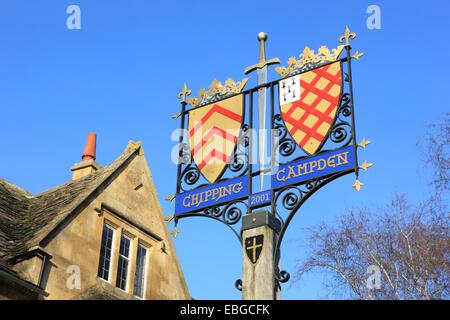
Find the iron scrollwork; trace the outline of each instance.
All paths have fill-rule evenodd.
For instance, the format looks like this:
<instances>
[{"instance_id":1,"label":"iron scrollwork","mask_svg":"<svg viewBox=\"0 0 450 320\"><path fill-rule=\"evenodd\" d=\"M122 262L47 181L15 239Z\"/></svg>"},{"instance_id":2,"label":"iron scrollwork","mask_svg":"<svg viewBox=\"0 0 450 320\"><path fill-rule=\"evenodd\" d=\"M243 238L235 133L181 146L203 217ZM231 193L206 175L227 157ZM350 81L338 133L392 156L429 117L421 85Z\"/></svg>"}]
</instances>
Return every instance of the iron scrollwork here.
<instances>
[{"instance_id":1,"label":"iron scrollwork","mask_svg":"<svg viewBox=\"0 0 450 320\"><path fill-rule=\"evenodd\" d=\"M213 219L220 222L224 224L232 230L235 235L238 239L241 244L242 242L239 230L238 230L232 226L236 225L240 221L244 212L247 212L248 208L248 205L245 199L241 199L222 205L214 206L206 208L201 211L182 214L176 215L177 220L182 218L191 217L204 217Z\"/></svg>"},{"instance_id":2,"label":"iron scrollwork","mask_svg":"<svg viewBox=\"0 0 450 320\"><path fill-rule=\"evenodd\" d=\"M275 274L275 276L276 280L280 283L287 283L290 279L290 275L287 271L283 270L282 270Z\"/></svg>"},{"instance_id":3,"label":"iron scrollwork","mask_svg":"<svg viewBox=\"0 0 450 320\"><path fill-rule=\"evenodd\" d=\"M235 287L238 291L242 291L242 284L243 284L241 279L239 279L235 281Z\"/></svg>"},{"instance_id":4,"label":"iron scrollwork","mask_svg":"<svg viewBox=\"0 0 450 320\"><path fill-rule=\"evenodd\" d=\"M286 128L283 120L280 114L275 114L273 121L273 126L275 139L274 154L278 154L284 157L288 157L292 155L297 149L297 145L295 141L291 137ZM279 163L275 163L275 166L280 164Z\"/></svg>"},{"instance_id":5,"label":"iron scrollwork","mask_svg":"<svg viewBox=\"0 0 450 320\"><path fill-rule=\"evenodd\" d=\"M348 146L352 142L353 136L352 138L353 133L352 126L349 121L352 113L350 105L351 103L351 95L348 93L344 93L342 97L341 103L337 111L337 115L336 120L329 132L329 139L333 144L333 148L338 148Z\"/></svg>"},{"instance_id":6,"label":"iron scrollwork","mask_svg":"<svg viewBox=\"0 0 450 320\"><path fill-rule=\"evenodd\" d=\"M204 214L209 215L217 219L221 219L223 223L229 225L233 225L240 221L243 211L245 211L247 207L247 203L243 201L235 201L237 202L232 202L225 205L221 207L217 206L208 208L204 210ZM238 204L245 206L245 210L239 207Z\"/></svg>"},{"instance_id":7,"label":"iron scrollwork","mask_svg":"<svg viewBox=\"0 0 450 320\"><path fill-rule=\"evenodd\" d=\"M193 162L191 162L184 168L183 169L178 181L180 188L180 190L184 192L189 190L190 189L186 186L192 186L196 184L199 180L201 176L200 172L197 167Z\"/></svg>"},{"instance_id":8,"label":"iron scrollwork","mask_svg":"<svg viewBox=\"0 0 450 320\"><path fill-rule=\"evenodd\" d=\"M241 129L241 134L237 142L235 151L233 154L233 161L229 164L229 168L231 172L239 174L236 176L242 176L246 174L248 166L248 156L249 136L248 134L249 130L249 126L246 124L244 124Z\"/></svg>"}]
</instances>

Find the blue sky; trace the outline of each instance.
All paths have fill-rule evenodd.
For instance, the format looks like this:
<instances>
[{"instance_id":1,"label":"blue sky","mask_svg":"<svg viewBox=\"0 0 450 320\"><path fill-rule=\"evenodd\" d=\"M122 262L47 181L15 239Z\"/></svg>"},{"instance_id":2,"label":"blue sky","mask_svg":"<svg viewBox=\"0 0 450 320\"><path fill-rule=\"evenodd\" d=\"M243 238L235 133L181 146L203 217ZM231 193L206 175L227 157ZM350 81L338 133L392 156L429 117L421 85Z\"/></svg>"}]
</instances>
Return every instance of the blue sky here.
<instances>
[{"instance_id":1,"label":"blue sky","mask_svg":"<svg viewBox=\"0 0 450 320\"><path fill-rule=\"evenodd\" d=\"M418 201L427 196L429 172L424 168L416 145L425 132L426 123L436 120L449 110L448 87L449 19L450 5L448 1L435 1L425 4L414 1L228 1L224 2L202 1L72 0L4 1L0 5L0 176L34 193L56 186L70 179L70 165L79 161L87 133L92 130L98 133L97 161L106 166L121 153L129 140L142 141L165 213L172 213L173 205L161 200L168 194L174 192L176 168L169 159L172 147L171 133L180 124L169 117L180 109L176 96L185 81L195 92L215 79L242 78L244 68L256 62L258 53L257 33L264 30L270 35L266 49L268 57L279 57L284 65L290 56L299 55L306 45L315 49L323 45L335 48L346 24L359 35L353 43L354 49L366 53L361 60L354 63L353 71L358 137L374 141L359 157L375 164L368 172L361 175L363 190L357 194L351 187L355 177L346 176L322 189L302 207L287 232L282 253L282 268L294 273L296 262L304 256L305 228L322 221L331 221L347 208L354 206L376 206L385 203L396 192L405 192ZM174 241L192 295L197 299L240 299L240 294L232 285L241 275L241 251L234 235L221 225L207 219L196 218L181 220L179 237ZM320 298L326 294L321 274L311 274L300 283L283 286L283 298L288 299L305 299ZM381 7L382 30L368 30L366 9L371 3ZM81 30L68 30L66 8L73 3L81 7ZM268 79L276 79L276 74L271 69Z\"/></svg>"}]
</instances>

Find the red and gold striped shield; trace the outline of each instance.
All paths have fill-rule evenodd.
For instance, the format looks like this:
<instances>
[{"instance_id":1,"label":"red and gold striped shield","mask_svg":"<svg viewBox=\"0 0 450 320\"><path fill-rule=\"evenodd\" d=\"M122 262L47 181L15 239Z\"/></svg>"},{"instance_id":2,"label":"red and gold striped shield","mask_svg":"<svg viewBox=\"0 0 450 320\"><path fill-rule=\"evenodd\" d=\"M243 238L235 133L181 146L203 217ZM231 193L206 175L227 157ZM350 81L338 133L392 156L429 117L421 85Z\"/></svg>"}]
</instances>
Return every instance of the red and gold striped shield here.
<instances>
[{"instance_id":1,"label":"red and gold striped shield","mask_svg":"<svg viewBox=\"0 0 450 320\"><path fill-rule=\"evenodd\" d=\"M189 143L191 152L195 163L202 174L210 183L214 182L221 176L235 149L240 130L243 120L243 97L241 94L226 99L193 109L189 111L188 130Z\"/></svg>"},{"instance_id":2,"label":"red and gold striped shield","mask_svg":"<svg viewBox=\"0 0 450 320\"><path fill-rule=\"evenodd\" d=\"M279 98L282 117L289 132L293 138L304 151L311 155L319 151L322 146L327 139L328 133L335 120L342 93L342 71L340 62L335 62L330 64L314 69L298 75L281 80L279 84Z\"/></svg>"}]
</instances>

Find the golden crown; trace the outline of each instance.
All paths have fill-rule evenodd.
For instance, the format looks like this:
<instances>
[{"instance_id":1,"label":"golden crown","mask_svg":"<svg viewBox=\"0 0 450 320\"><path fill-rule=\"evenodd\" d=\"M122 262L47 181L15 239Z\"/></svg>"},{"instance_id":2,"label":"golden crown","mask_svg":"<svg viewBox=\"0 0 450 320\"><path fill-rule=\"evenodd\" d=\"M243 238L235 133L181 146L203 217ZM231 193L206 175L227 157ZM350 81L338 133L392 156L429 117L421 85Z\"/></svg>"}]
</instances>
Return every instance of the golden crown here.
<instances>
[{"instance_id":1,"label":"golden crown","mask_svg":"<svg viewBox=\"0 0 450 320\"><path fill-rule=\"evenodd\" d=\"M224 85L216 79L212 81L207 90L203 88L199 90L197 98L188 98L187 101L193 108L213 102L224 98L230 95L240 93L246 84L249 78L245 78L240 81L235 82L233 79L230 78L225 81Z\"/></svg>"},{"instance_id":2,"label":"golden crown","mask_svg":"<svg viewBox=\"0 0 450 320\"><path fill-rule=\"evenodd\" d=\"M300 60L298 60L294 57L289 58L287 67L280 66L275 68L275 71L283 77L283 78L293 74L303 72L328 62L336 61L339 57L342 51L345 47L350 46L350 40L356 39L356 33L351 31L347 25L343 35L338 38L340 43L345 43L344 45L340 45L336 48L330 51L327 46L323 46L319 48L317 54L312 50L308 47L305 47L302 54L300 54ZM359 59L364 53L356 52L351 58L355 59Z\"/></svg>"},{"instance_id":3,"label":"golden crown","mask_svg":"<svg viewBox=\"0 0 450 320\"><path fill-rule=\"evenodd\" d=\"M341 45L336 48L330 51L327 46L323 46L319 48L316 55L313 49L312 51L309 47L305 47L302 54L300 54L300 60L298 60L294 57L289 58L287 67L280 66L275 68L275 71L283 77L288 76L292 74L296 71L303 71L310 66L314 66L322 62L331 62L336 61L339 57L342 51L345 47L345 45Z\"/></svg>"}]
</instances>

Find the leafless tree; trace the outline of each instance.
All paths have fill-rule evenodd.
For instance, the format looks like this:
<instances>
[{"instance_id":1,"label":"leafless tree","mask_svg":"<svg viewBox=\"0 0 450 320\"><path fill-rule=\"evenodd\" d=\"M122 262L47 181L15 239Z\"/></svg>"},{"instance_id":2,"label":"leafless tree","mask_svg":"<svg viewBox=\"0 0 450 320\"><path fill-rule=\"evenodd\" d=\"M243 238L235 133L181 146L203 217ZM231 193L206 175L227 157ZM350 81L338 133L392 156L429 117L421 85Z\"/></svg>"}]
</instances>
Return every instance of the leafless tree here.
<instances>
[{"instance_id":1,"label":"leafless tree","mask_svg":"<svg viewBox=\"0 0 450 320\"><path fill-rule=\"evenodd\" d=\"M434 188L438 195L442 195L442 193L447 193L450 188L449 182L450 178L450 113L446 113L441 120L435 122L429 125L425 139L422 139L423 143L419 143L423 152L425 163L431 166L434 170L434 175L430 183Z\"/></svg>"},{"instance_id":2,"label":"leafless tree","mask_svg":"<svg viewBox=\"0 0 450 320\"><path fill-rule=\"evenodd\" d=\"M450 293L450 217L447 209L446 198L441 196L433 196L428 200L419 204L411 204L405 195L398 195L387 205L381 208L370 208L354 209L349 211L332 224L323 223L307 230L309 234L307 258L299 263L295 278L298 283L304 275L312 270L319 270L328 275L327 288L345 298L368 299L450 299ZM449 191L448 176L449 160L448 156L449 124L448 116L442 125L433 127L440 135L428 135L430 145L427 160L436 170L436 177L432 183L439 193ZM380 287L375 287L367 284L373 268L380 272Z\"/></svg>"}]
</instances>

